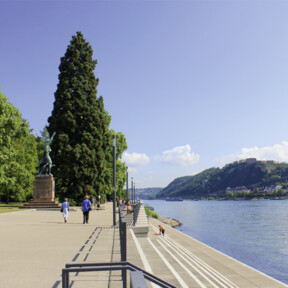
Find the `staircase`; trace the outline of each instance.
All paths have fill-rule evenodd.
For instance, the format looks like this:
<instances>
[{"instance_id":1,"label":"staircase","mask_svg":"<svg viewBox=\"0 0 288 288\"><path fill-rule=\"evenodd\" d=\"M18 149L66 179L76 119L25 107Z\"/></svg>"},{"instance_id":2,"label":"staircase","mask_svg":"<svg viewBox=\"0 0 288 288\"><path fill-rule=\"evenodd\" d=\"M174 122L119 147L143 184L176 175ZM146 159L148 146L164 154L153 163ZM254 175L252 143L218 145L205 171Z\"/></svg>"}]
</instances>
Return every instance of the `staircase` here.
<instances>
[{"instance_id":1,"label":"staircase","mask_svg":"<svg viewBox=\"0 0 288 288\"><path fill-rule=\"evenodd\" d=\"M18 208L27 209L55 209L59 210L61 208L61 204L60 204L56 201L50 201L36 200L32 200L20 207Z\"/></svg>"},{"instance_id":2,"label":"staircase","mask_svg":"<svg viewBox=\"0 0 288 288\"><path fill-rule=\"evenodd\" d=\"M135 223L133 229L134 233L138 236L143 237L148 237L149 228L149 224L145 210L144 206L139 203L139 210L137 214L134 216L136 216Z\"/></svg>"}]
</instances>

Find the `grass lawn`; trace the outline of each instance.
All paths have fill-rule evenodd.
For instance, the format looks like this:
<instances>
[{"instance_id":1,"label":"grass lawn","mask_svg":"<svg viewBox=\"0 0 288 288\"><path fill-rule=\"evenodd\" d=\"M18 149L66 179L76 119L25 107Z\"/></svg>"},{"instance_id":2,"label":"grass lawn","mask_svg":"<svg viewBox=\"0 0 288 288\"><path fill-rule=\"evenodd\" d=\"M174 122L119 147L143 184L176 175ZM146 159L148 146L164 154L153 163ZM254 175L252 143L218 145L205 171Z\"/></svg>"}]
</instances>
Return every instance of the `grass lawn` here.
<instances>
[{"instance_id":1,"label":"grass lawn","mask_svg":"<svg viewBox=\"0 0 288 288\"><path fill-rule=\"evenodd\" d=\"M7 203L1 203L0 201L0 213L4 213L17 211L21 210L17 207L22 206L23 206L23 203L11 203L5 204Z\"/></svg>"}]
</instances>

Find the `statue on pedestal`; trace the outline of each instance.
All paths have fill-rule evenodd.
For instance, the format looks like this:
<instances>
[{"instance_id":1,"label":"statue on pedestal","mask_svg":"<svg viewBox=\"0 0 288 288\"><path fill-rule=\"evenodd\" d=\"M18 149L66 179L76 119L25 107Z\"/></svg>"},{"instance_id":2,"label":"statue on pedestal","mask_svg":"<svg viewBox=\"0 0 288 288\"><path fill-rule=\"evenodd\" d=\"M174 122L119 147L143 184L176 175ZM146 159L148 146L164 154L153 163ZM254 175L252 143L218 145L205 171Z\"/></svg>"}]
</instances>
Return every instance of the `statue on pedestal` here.
<instances>
[{"instance_id":1,"label":"statue on pedestal","mask_svg":"<svg viewBox=\"0 0 288 288\"><path fill-rule=\"evenodd\" d=\"M43 157L42 158L39 162L38 174L36 175L40 176L44 175L53 176L51 173L51 169L53 165L50 157L49 154L51 151L50 144L51 144L56 133L54 132L51 138L50 137L48 131L44 137L44 140L45 144Z\"/></svg>"},{"instance_id":2,"label":"statue on pedestal","mask_svg":"<svg viewBox=\"0 0 288 288\"><path fill-rule=\"evenodd\" d=\"M53 177L51 173L52 163L49 153L51 150L50 145L56 133L54 132L51 139L47 130L48 129L44 129L43 136L43 141L45 144L43 157L39 162L39 167L38 172L33 183L33 200L28 203L25 203L22 208L42 208L40 209L47 208L51 208L55 209L55 208L59 209L61 206L55 199L55 183Z\"/></svg>"}]
</instances>

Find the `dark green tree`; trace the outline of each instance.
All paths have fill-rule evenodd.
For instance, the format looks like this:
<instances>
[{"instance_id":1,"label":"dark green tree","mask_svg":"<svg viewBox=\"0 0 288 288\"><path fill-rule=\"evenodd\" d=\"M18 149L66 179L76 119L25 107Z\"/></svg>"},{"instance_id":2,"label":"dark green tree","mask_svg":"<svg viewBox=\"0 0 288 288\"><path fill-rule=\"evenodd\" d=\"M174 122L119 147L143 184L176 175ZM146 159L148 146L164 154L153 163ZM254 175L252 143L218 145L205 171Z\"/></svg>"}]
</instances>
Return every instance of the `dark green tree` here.
<instances>
[{"instance_id":1,"label":"dark green tree","mask_svg":"<svg viewBox=\"0 0 288 288\"><path fill-rule=\"evenodd\" d=\"M85 194L94 197L100 194L105 188L106 158L107 149L112 142L109 131L110 117L104 108L104 103L102 97L97 98L97 91L98 79L96 79L93 71L96 67L97 61L92 59L93 51L90 45L79 31L77 35L73 36L59 67L59 81L55 95L54 107L51 115L48 119L48 130L51 136L56 131L56 135L51 145L52 150L50 154L54 165L52 172L55 177L56 188L56 192L61 199L65 197L73 198L78 203L82 200Z\"/></svg>"}]
</instances>

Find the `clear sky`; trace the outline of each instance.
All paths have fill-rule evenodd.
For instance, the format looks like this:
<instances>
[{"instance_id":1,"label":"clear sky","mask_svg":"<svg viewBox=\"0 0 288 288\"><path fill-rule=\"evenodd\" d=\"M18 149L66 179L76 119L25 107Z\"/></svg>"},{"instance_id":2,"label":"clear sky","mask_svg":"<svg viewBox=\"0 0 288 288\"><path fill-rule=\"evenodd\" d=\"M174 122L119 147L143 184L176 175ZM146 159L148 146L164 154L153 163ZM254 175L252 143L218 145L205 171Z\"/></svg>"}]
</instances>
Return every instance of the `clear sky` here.
<instances>
[{"instance_id":1,"label":"clear sky","mask_svg":"<svg viewBox=\"0 0 288 288\"><path fill-rule=\"evenodd\" d=\"M123 158L129 168L129 179L133 177L137 187L164 187L177 177L195 174L211 167L219 167L236 160L252 157L262 160L273 160L288 162L288 1L279 1L193 0L155 1L151 0L69 1L6 1L0 0L0 80L1 90L29 123L35 134L40 135L53 108L54 96L58 82L60 58L63 57L73 35L80 30L92 47L97 64L94 75L99 78L98 95L104 97L105 108L112 117L111 129L124 134L129 146Z\"/></svg>"}]
</instances>

